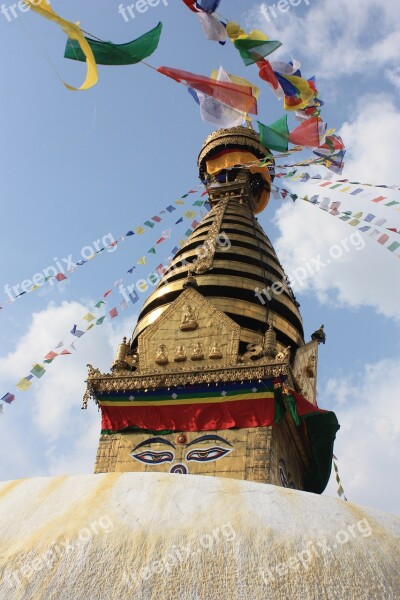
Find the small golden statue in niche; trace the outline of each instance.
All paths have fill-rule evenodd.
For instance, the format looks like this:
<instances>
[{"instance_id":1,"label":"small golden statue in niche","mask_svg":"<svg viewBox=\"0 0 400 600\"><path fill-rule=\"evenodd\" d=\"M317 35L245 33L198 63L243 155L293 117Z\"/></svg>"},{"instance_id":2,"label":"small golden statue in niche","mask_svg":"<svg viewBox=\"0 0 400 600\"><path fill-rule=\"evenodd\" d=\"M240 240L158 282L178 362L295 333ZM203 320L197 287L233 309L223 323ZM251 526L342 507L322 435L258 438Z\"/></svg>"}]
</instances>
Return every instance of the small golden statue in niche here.
<instances>
[{"instance_id":1,"label":"small golden statue in niche","mask_svg":"<svg viewBox=\"0 0 400 600\"><path fill-rule=\"evenodd\" d=\"M187 356L185 346L181 345L180 345L176 347L174 361L178 362L182 362L186 360L187 358Z\"/></svg>"},{"instance_id":2,"label":"small golden statue in niche","mask_svg":"<svg viewBox=\"0 0 400 600\"><path fill-rule=\"evenodd\" d=\"M169 362L168 359L167 350L166 346L164 344L160 345L156 353L156 358L155 360L156 364L163 365L167 364Z\"/></svg>"},{"instance_id":3,"label":"small golden statue in niche","mask_svg":"<svg viewBox=\"0 0 400 600\"><path fill-rule=\"evenodd\" d=\"M198 325L198 317L196 312L194 308L190 305L186 305L183 312L180 328L183 331L191 331L197 329Z\"/></svg>"},{"instance_id":4,"label":"small golden statue in niche","mask_svg":"<svg viewBox=\"0 0 400 600\"><path fill-rule=\"evenodd\" d=\"M201 344L199 343L195 343L193 347L193 351L191 355L191 359L194 360L200 360L204 359L204 355Z\"/></svg>"},{"instance_id":5,"label":"small golden statue in niche","mask_svg":"<svg viewBox=\"0 0 400 600\"><path fill-rule=\"evenodd\" d=\"M216 343L218 342L213 342L213 343L210 350L209 357L211 359L221 359L222 357L222 352L220 346Z\"/></svg>"}]
</instances>

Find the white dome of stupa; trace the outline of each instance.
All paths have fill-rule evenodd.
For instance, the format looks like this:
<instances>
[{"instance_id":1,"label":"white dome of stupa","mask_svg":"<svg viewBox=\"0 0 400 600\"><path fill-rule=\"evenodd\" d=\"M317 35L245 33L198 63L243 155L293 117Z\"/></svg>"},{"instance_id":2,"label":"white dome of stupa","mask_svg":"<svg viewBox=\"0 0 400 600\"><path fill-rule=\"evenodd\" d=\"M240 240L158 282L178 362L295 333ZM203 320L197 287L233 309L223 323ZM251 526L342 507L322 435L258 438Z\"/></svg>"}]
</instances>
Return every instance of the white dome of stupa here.
<instances>
[{"instance_id":1,"label":"white dome of stupa","mask_svg":"<svg viewBox=\"0 0 400 600\"><path fill-rule=\"evenodd\" d=\"M25 479L0 484L1 600L266 600L335 600L398 600L400 596L400 521L398 517L337 499L269 485L225 478L155 473L113 473L107 474Z\"/></svg>"}]
</instances>

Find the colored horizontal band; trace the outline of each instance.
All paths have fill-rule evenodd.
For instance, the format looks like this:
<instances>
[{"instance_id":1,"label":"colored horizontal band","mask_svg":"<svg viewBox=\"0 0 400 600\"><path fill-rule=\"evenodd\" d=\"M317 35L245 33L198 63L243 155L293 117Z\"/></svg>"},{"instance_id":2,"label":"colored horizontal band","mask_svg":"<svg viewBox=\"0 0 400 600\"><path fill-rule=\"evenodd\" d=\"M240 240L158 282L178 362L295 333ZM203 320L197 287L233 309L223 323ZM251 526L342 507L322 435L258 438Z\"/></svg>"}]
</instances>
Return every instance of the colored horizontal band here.
<instances>
[{"instance_id":1,"label":"colored horizontal band","mask_svg":"<svg viewBox=\"0 0 400 600\"><path fill-rule=\"evenodd\" d=\"M178 408L183 405L212 404L242 401L249 401L261 399L270 399L274 398L274 393L263 391L259 393L245 392L247 393L232 393L225 396L220 395L204 396L194 394L185 398L180 398L164 400L157 399L151 400L137 400L136 397L133 401L127 400L121 400L117 399L113 400L99 400L99 406L122 407L143 407L150 406L154 407L159 406L177 406Z\"/></svg>"}]
</instances>

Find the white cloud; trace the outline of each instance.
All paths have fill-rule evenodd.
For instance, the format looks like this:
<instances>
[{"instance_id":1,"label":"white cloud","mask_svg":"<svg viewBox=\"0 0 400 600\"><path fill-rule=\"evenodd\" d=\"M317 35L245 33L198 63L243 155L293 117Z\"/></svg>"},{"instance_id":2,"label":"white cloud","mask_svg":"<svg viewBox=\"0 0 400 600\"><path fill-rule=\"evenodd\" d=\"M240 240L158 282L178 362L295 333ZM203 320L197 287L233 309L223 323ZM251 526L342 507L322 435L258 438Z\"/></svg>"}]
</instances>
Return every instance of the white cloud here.
<instances>
[{"instance_id":1,"label":"white cloud","mask_svg":"<svg viewBox=\"0 0 400 600\"><path fill-rule=\"evenodd\" d=\"M339 132L343 139L347 148L346 164L343 176L371 183L392 185L400 183L400 178L398 166L398 133L400 129L400 112L396 107L391 97L383 94L367 95L354 112L354 119L343 124Z\"/></svg>"},{"instance_id":2,"label":"white cloud","mask_svg":"<svg viewBox=\"0 0 400 600\"><path fill-rule=\"evenodd\" d=\"M264 2L250 11L247 17L248 26L256 26L267 32L270 38L281 40L284 45L278 52L285 55L295 53L295 58L311 60L313 64L318 64L318 76L325 77L357 73L368 74L369 70L387 67L390 71L397 62L400 34L399 30L400 14L396 3L391 0L366 0L362 2L355 0L319 0L317 3L311 0L308 7L304 2L301 13L298 9L289 6L289 10L283 13L275 9L276 18L271 11L272 2ZM265 12L271 19L265 18Z\"/></svg>"},{"instance_id":3,"label":"white cloud","mask_svg":"<svg viewBox=\"0 0 400 600\"><path fill-rule=\"evenodd\" d=\"M400 359L386 359L372 365L366 365L363 372L356 373L353 377L343 380L329 380L320 398L320 406L332 406L332 396L336 395L336 413L342 428L338 432L334 450L339 459L339 472L348 500L389 512L399 513L400 482L398 475L400 468L400 405L396 400L400 394L400 385L398 375L400 368ZM332 476L326 493L335 496L337 485Z\"/></svg>"},{"instance_id":4,"label":"white cloud","mask_svg":"<svg viewBox=\"0 0 400 600\"><path fill-rule=\"evenodd\" d=\"M86 364L89 362L104 372L108 372L123 334L129 337L136 317L128 312L126 318L91 330L76 343L77 351L70 355L58 357L52 364L45 366L48 372L40 379L33 378L33 384L28 392L18 392L15 402L10 406L6 405L0 424L4 432L0 437L0 453L10 458L3 466L2 476L11 478L41 474L55 475L63 473L92 472L100 430L100 414L91 402L88 411L81 410L87 372ZM63 302L59 305L50 304L47 309L33 314L31 324L27 331L18 341L14 350L0 360L0 373L2 389L12 391L13 384L28 373L32 365L37 362L58 343L87 310L84 305L77 302Z\"/></svg>"}]
</instances>

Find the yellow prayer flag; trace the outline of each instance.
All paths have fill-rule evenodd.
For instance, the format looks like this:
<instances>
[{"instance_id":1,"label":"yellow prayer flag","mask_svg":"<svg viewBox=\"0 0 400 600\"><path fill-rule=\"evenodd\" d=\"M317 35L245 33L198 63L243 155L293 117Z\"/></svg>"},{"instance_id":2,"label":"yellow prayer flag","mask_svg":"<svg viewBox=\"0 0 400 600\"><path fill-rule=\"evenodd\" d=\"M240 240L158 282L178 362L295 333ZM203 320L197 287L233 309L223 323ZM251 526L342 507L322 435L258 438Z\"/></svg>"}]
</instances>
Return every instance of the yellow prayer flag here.
<instances>
[{"instance_id":1,"label":"yellow prayer flag","mask_svg":"<svg viewBox=\"0 0 400 600\"><path fill-rule=\"evenodd\" d=\"M338 191L342 192L346 192L351 189L351 186L346 186L348 187L345 187Z\"/></svg>"},{"instance_id":2,"label":"yellow prayer flag","mask_svg":"<svg viewBox=\"0 0 400 600\"><path fill-rule=\"evenodd\" d=\"M141 234L144 233L145 229L140 226L136 228L135 231L139 236Z\"/></svg>"},{"instance_id":3,"label":"yellow prayer flag","mask_svg":"<svg viewBox=\"0 0 400 600\"><path fill-rule=\"evenodd\" d=\"M145 265L146 261L146 257L144 256L141 258L140 258L138 262L137 263L137 264L144 265Z\"/></svg>"},{"instance_id":4,"label":"yellow prayer flag","mask_svg":"<svg viewBox=\"0 0 400 600\"><path fill-rule=\"evenodd\" d=\"M252 30L249 34L235 22L228 22L226 27L227 33L232 42L237 39L247 39L267 41L268 37L264 33L259 30Z\"/></svg>"},{"instance_id":5,"label":"yellow prayer flag","mask_svg":"<svg viewBox=\"0 0 400 600\"><path fill-rule=\"evenodd\" d=\"M196 216L196 212L192 211L186 211L184 214L184 216L188 218L188 219L192 219Z\"/></svg>"},{"instance_id":6,"label":"yellow prayer flag","mask_svg":"<svg viewBox=\"0 0 400 600\"><path fill-rule=\"evenodd\" d=\"M92 321L96 318L90 313L87 313L84 317L83 315L83 319L87 321L88 322Z\"/></svg>"},{"instance_id":7,"label":"yellow prayer flag","mask_svg":"<svg viewBox=\"0 0 400 600\"><path fill-rule=\"evenodd\" d=\"M89 330L94 327L94 325L92 322L86 329L86 331L90 331Z\"/></svg>"},{"instance_id":8,"label":"yellow prayer flag","mask_svg":"<svg viewBox=\"0 0 400 600\"><path fill-rule=\"evenodd\" d=\"M309 102L316 96L315 92L310 86L307 80L301 77L292 75L284 75L285 79L300 91L302 102L297 104L293 106L286 103L286 95L284 102L284 109L288 111L300 110L308 106Z\"/></svg>"},{"instance_id":9,"label":"yellow prayer flag","mask_svg":"<svg viewBox=\"0 0 400 600\"><path fill-rule=\"evenodd\" d=\"M30 388L32 384L31 381L30 381L24 377L16 384L16 388L17 388L22 391L26 391Z\"/></svg>"},{"instance_id":10,"label":"yellow prayer flag","mask_svg":"<svg viewBox=\"0 0 400 600\"><path fill-rule=\"evenodd\" d=\"M80 47L86 58L87 69L86 78L83 84L78 88L69 85L63 81L62 82L68 90L75 91L87 90L95 85L98 80L98 74L97 65L91 48L85 37L79 27L78 23L75 24L58 16L54 11L47 0L22 0L29 8L43 17L52 21L60 26L70 39L75 40L79 43Z\"/></svg>"},{"instance_id":11,"label":"yellow prayer flag","mask_svg":"<svg viewBox=\"0 0 400 600\"><path fill-rule=\"evenodd\" d=\"M176 203L174 204L180 205L184 205L184 201L182 200L178 200L174 202Z\"/></svg>"}]
</instances>

